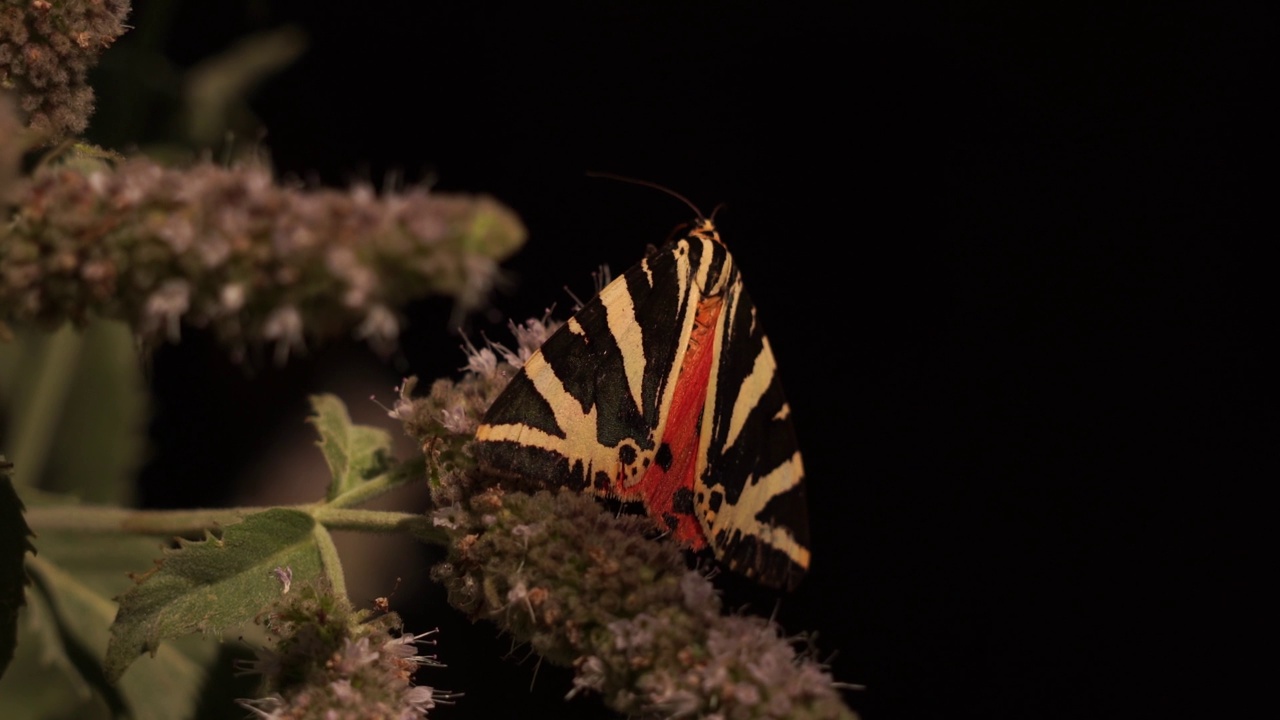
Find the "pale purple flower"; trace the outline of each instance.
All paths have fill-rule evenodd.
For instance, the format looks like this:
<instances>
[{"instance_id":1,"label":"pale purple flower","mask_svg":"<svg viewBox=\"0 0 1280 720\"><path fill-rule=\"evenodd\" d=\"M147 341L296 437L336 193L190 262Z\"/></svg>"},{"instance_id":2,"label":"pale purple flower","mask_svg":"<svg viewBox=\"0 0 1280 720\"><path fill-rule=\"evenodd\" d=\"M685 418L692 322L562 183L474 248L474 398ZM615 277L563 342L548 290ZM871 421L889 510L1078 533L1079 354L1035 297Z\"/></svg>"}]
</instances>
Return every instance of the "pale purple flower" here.
<instances>
[{"instance_id":1,"label":"pale purple flower","mask_svg":"<svg viewBox=\"0 0 1280 720\"><path fill-rule=\"evenodd\" d=\"M219 296L220 312L227 314L233 314L239 311L244 305L246 298L246 291L244 285L240 283L228 283L223 286L219 292Z\"/></svg>"},{"instance_id":2,"label":"pale purple flower","mask_svg":"<svg viewBox=\"0 0 1280 720\"><path fill-rule=\"evenodd\" d=\"M357 338L368 341L375 351L381 354L389 354L395 347L399 338L400 324L398 319L394 312L382 304L377 304L370 307L364 319L356 329Z\"/></svg>"},{"instance_id":3,"label":"pale purple flower","mask_svg":"<svg viewBox=\"0 0 1280 720\"><path fill-rule=\"evenodd\" d=\"M181 318L188 311L190 304L191 287L187 281L179 279L171 279L164 282L147 300L142 323L144 335L154 335L163 328L167 338L172 341L177 341L180 337Z\"/></svg>"},{"instance_id":4,"label":"pale purple flower","mask_svg":"<svg viewBox=\"0 0 1280 720\"><path fill-rule=\"evenodd\" d=\"M272 571L275 576L282 586L281 594L286 594L290 591L293 576L292 567L277 567Z\"/></svg>"},{"instance_id":5,"label":"pale purple flower","mask_svg":"<svg viewBox=\"0 0 1280 720\"><path fill-rule=\"evenodd\" d=\"M468 365L463 369L487 379L493 379L497 371L498 359L494 352L489 348L475 348L466 338L463 350L467 353Z\"/></svg>"},{"instance_id":6,"label":"pale purple flower","mask_svg":"<svg viewBox=\"0 0 1280 720\"><path fill-rule=\"evenodd\" d=\"M276 342L275 361L282 366L293 349L301 351L305 348L303 336L303 323L301 315L297 309L292 306L285 306L276 309L269 315L263 326L262 331L263 339Z\"/></svg>"}]
</instances>

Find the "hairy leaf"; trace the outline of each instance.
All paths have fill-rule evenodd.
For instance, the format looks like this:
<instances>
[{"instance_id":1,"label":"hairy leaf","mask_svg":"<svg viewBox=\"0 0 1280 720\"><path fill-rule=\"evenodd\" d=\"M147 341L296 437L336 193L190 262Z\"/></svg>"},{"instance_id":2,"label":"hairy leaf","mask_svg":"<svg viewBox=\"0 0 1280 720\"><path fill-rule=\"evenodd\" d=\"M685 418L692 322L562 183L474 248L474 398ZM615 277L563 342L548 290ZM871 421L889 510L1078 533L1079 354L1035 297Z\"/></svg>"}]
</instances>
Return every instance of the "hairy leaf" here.
<instances>
[{"instance_id":1,"label":"hairy leaf","mask_svg":"<svg viewBox=\"0 0 1280 720\"><path fill-rule=\"evenodd\" d=\"M120 610L112 629L106 656L106 676L114 682L144 652L155 653L161 641L195 633L217 633L250 620L284 589L274 570L289 567L295 583L320 577L324 570L319 541L328 542L327 532L308 514L296 510L272 509L246 517L243 522L227 526L220 538L211 536L201 542L181 541L180 549L168 551L156 570L119 598Z\"/></svg>"},{"instance_id":2,"label":"hairy leaf","mask_svg":"<svg viewBox=\"0 0 1280 720\"><path fill-rule=\"evenodd\" d=\"M315 425L320 436L319 445L332 475L328 496L331 500L361 483L386 471L389 466L391 437L384 429L353 424L343 402L333 394L312 396L311 401L315 414L309 420Z\"/></svg>"},{"instance_id":3,"label":"hairy leaf","mask_svg":"<svg viewBox=\"0 0 1280 720\"><path fill-rule=\"evenodd\" d=\"M34 549L29 541L32 534L23 517L23 506L14 489L8 473L12 466L0 455L0 676L2 676L12 658L17 638L17 629L19 610L24 601L24 592L28 582L23 566L26 553Z\"/></svg>"}]
</instances>

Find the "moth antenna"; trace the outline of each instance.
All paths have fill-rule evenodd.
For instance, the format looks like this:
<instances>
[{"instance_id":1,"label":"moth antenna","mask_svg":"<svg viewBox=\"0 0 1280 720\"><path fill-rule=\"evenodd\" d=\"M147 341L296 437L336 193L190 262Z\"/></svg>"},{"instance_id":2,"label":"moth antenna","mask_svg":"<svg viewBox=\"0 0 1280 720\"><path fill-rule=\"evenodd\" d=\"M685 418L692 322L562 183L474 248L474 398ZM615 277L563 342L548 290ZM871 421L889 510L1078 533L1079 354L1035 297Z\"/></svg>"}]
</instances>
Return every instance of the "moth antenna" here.
<instances>
[{"instance_id":1,"label":"moth antenna","mask_svg":"<svg viewBox=\"0 0 1280 720\"><path fill-rule=\"evenodd\" d=\"M702 213L698 207L684 196L660 184L644 180L606 172L589 171L585 173L590 177L595 177L609 179L643 186L655 189L679 200L691 209L700 220L708 221L707 217Z\"/></svg>"},{"instance_id":2,"label":"moth antenna","mask_svg":"<svg viewBox=\"0 0 1280 720\"><path fill-rule=\"evenodd\" d=\"M726 207L726 203L721 202L714 207L710 217L708 219L713 225L716 216L720 210Z\"/></svg>"}]
</instances>

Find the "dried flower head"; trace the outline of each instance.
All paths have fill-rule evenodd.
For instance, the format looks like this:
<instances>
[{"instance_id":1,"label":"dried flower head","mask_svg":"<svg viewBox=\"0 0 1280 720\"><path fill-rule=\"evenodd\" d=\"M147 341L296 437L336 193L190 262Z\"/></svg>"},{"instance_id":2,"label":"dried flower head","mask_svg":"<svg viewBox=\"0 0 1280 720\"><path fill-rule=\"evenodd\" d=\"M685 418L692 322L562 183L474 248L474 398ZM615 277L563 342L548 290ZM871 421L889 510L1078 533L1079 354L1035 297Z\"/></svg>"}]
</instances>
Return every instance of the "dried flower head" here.
<instances>
[{"instance_id":1,"label":"dried flower head","mask_svg":"<svg viewBox=\"0 0 1280 720\"><path fill-rule=\"evenodd\" d=\"M99 54L113 43L125 30L124 21L130 10L129 0L66 0L59 2L36 0L32 2L8 2L0 13L0 89L15 93L27 126L48 143L83 132L92 113L95 96L86 81L87 72L97 63Z\"/></svg>"}]
</instances>

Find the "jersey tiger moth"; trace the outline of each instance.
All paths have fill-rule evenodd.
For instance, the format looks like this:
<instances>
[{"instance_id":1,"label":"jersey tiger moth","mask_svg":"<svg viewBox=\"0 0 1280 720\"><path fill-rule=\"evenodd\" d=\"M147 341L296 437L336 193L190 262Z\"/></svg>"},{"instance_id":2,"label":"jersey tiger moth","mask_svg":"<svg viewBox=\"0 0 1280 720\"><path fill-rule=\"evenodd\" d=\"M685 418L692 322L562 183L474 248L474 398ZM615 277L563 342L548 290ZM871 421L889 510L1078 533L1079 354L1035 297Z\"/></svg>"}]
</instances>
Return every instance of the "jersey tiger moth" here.
<instances>
[{"instance_id":1,"label":"jersey tiger moth","mask_svg":"<svg viewBox=\"0 0 1280 720\"><path fill-rule=\"evenodd\" d=\"M641 502L649 516L694 552L710 547L720 563L767 586L794 588L809 566L807 515L801 457L773 355L736 266L710 219L699 219L686 235L658 249L605 287L532 355L485 414L476 434L475 452L482 470L496 476L519 477L550 485L563 485L624 502Z\"/></svg>"}]
</instances>

